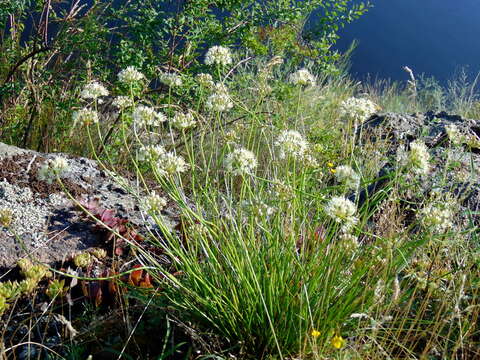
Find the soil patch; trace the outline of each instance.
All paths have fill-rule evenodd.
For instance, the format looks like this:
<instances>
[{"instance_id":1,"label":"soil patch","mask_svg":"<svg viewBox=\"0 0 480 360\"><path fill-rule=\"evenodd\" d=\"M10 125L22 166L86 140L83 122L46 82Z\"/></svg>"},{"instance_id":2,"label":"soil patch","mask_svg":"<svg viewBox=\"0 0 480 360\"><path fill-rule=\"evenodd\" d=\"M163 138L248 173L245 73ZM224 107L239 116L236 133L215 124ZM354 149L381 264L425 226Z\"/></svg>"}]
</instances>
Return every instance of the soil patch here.
<instances>
[{"instance_id":1,"label":"soil patch","mask_svg":"<svg viewBox=\"0 0 480 360\"><path fill-rule=\"evenodd\" d=\"M49 184L44 181L40 181L37 177L38 171L43 164L49 158L39 155L26 154L18 154L2 160L0 170L0 179L4 179L9 183L21 187L28 187L35 194L43 198L47 198L50 194L64 192L62 186L56 182ZM73 197L78 198L85 194L87 195L92 193L91 189L84 188L80 185L75 183L70 179L67 178L62 180L64 187Z\"/></svg>"}]
</instances>

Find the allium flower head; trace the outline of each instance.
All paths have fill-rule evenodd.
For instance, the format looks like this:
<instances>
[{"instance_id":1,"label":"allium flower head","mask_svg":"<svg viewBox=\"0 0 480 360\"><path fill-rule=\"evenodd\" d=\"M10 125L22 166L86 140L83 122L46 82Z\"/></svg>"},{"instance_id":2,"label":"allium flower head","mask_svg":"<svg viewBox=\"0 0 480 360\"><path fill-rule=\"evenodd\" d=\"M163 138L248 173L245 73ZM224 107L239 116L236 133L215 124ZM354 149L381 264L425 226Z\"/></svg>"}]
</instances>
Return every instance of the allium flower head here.
<instances>
[{"instance_id":1,"label":"allium flower head","mask_svg":"<svg viewBox=\"0 0 480 360\"><path fill-rule=\"evenodd\" d=\"M95 100L96 99L102 96L108 96L109 94L108 90L101 84L100 83L96 81L92 81L86 85L85 86L81 92L80 95L81 98L86 100L91 99Z\"/></svg>"},{"instance_id":2,"label":"allium flower head","mask_svg":"<svg viewBox=\"0 0 480 360\"><path fill-rule=\"evenodd\" d=\"M166 117L162 113L156 112L153 108L146 106L142 105L138 105L134 110L132 114L135 123L139 126L160 126L160 122L161 123L166 121Z\"/></svg>"},{"instance_id":3,"label":"allium flower head","mask_svg":"<svg viewBox=\"0 0 480 360\"><path fill-rule=\"evenodd\" d=\"M233 151L226 156L225 161L225 166L227 171L235 175L251 174L257 166L257 161L256 157L254 153L246 149L242 148L238 148Z\"/></svg>"},{"instance_id":4,"label":"allium flower head","mask_svg":"<svg viewBox=\"0 0 480 360\"><path fill-rule=\"evenodd\" d=\"M446 131L449 139L451 143L455 145L459 145L463 143L465 141L465 137L461 132L458 127L454 124L450 124L446 126L445 127Z\"/></svg>"},{"instance_id":5,"label":"allium flower head","mask_svg":"<svg viewBox=\"0 0 480 360\"><path fill-rule=\"evenodd\" d=\"M196 75L196 80L199 85L206 88L210 88L214 86L214 84L212 75L205 73L201 73Z\"/></svg>"},{"instance_id":6,"label":"allium flower head","mask_svg":"<svg viewBox=\"0 0 480 360\"><path fill-rule=\"evenodd\" d=\"M363 98L351 97L341 103L339 111L341 116L347 118L352 119L356 122L362 123L374 114L377 110L377 105L369 99Z\"/></svg>"},{"instance_id":7,"label":"allium flower head","mask_svg":"<svg viewBox=\"0 0 480 360\"><path fill-rule=\"evenodd\" d=\"M74 112L72 116L73 122L73 126L75 127L77 123L81 123L84 126L88 126L92 124L98 123L99 119L98 113L96 111L86 108L82 109Z\"/></svg>"},{"instance_id":8,"label":"allium flower head","mask_svg":"<svg viewBox=\"0 0 480 360\"><path fill-rule=\"evenodd\" d=\"M133 66L128 66L127 68L119 72L117 76L119 81L128 85L140 82L141 81L145 78L144 74L140 72Z\"/></svg>"},{"instance_id":9,"label":"allium flower head","mask_svg":"<svg viewBox=\"0 0 480 360\"><path fill-rule=\"evenodd\" d=\"M183 112L176 112L172 120L171 121L172 126L180 130L183 130L194 126L196 123L194 116L192 112L189 111L185 113Z\"/></svg>"},{"instance_id":10,"label":"allium flower head","mask_svg":"<svg viewBox=\"0 0 480 360\"><path fill-rule=\"evenodd\" d=\"M38 171L37 178L41 181L45 181L50 184L58 177L60 178L63 177L68 170L69 169L69 165L67 160L61 157L56 157L56 158L45 161Z\"/></svg>"},{"instance_id":11,"label":"allium flower head","mask_svg":"<svg viewBox=\"0 0 480 360\"><path fill-rule=\"evenodd\" d=\"M427 148L425 144L419 140L410 143L410 150L408 159L409 164L408 165L412 166L414 173L419 174L427 174L430 168L429 160L430 156Z\"/></svg>"},{"instance_id":12,"label":"allium flower head","mask_svg":"<svg viewBox=\"0 0 480 360\"><path fill-rule=\"evenodd\" d=\"M453 226L452 218L453 220L453 213L451 209L447 206L442 206L430 204L421 210L419 214L422 224L427 228L431 229L437 233L443 233Z\"/></svg>"},{"instance_id":13,"label":"allium flower head","mask_svg":"<svg viewBox=\"0 0 480 360\"><path fill-rule=\"evenodd\" d=\"M304 138L298 131L292 130L284 130L278 137L275 144L279 149L279 155L282 159L290 156L301 159L305 156L308 149L308 142Z\"/></svg>"},{"instance_id":14,"label":"allium flower head","mask_svg":"<svg viewBox=\"0 0 480 360\"><path fill-rule=\"evenodd\" d=\"M205 56L205 64L208 65L212 65L217 64L223 66L224 66L228 65L232 63L232 59L230 50L228 48L220 46L212 46L207 52Z\"/></svg>"},{"instance_id":15,"label":"allium flower head","mask_svg":"<svg viewBox=\"0 0 480 360\"><path fill-rule=\"evenodd\" d=\"M360 182L360 177L350 166L346 165L341 165L336 168L335 176L339 182L344 184L345 185L350 189L354 190L358 189Z\"/></svg>"},{"instance_id":16,"label":"allium flower head","mask_svg":"<svg viewBox=\"0 0 480 360\"><path fill-rule=\"evenodd\" d=\"M161 176L171 176L177 173L182 173L188 170L189 166L181 156L178 156L171 152L161 155L156 164L156 168Z\"/></svg>"},{"instance_id":17,"label":"allium flower head","mask_svg":"<svg viewBox=\"0 0 480 360\"><path fill-rule=\"evenodd\" d=\"M228 90L225 85L221 83L214 84L214 93L208 97L206 103L206 107L214 111L221 112L227 111L233 107L233 103L228 93Z\"/></svg>"},{"instance_id":18,"label":"allium flower head","mask_svg":"<svg viewBox=\"0 0 480 360\"><path fill-rule=\"evenodd\" d=\"M166 151L164 147L160 145L146 145L148 146L143 146L138 150L137 159L140 161L156 161L162 156L166 153Z\"/></svg>"},{"instance_id":19,"label":"allium flower head","mask_svg":"<svg viewBox=\"0 0 480 360\"><path fill-rule=\"evenodd\" d=\"M291 74L290 73L289 80L290 82L295 85L306 86L315 86L316 84L316 80L313 74L312 74L306 69L300 69L295 72Z\"/></svg>"},{"instance_id":20,"label":"allium flower head","mask_svg":"<svg viewBox=\"0 0 480 360\"><path fill-rule=\"evenodd\" d=\"M408 151L403 147L399 147L397 151L397 162L400 167L406 168L414 174L419 175L424 175L428 173L430 169L430 165L429 160L430 156L428 152L428 149L424 143L419 140L417 140L410 143L410 150Z\"/></svg>"},{"instance_id":21,"label":"allium flower head","mask_svg":"<svg viewBox=\"0 0 480 360\"><path fill-rule=\"evenodd\" d=\"M355 204L351 201L343 197L333 197L326 206L325 209L326 214L334 220L339 223L356 224L358 220L355 216L357 210Z\"/></svg>"},{"instance_id":22,"label":"allium flower head","mask_svg":"<svg viewBox=\"0 0 480 360\"><path fill-rule=\"evenodd\" d=\"M134 102L132 98L129 96L118 96L113 100L112 105L117 108L123 110L130 107L134 106Z\"/></svg>"},{"instance_id":23,"label":"allium flower head","mask_svg":"<svg viewBox=\"0 0 480 360\"><path fill-rule=\"evenodd\" d=\"M143 207L147 213L151 215L158 214L167 204L167 200L164 198L160 196L153 191L150 195L145 198L143 203Z\"/></svg>"},{"instance_id":24,"label":"allium flower head","mask_svg":"<svg viewBox=\"0 0 480 360\"><path fill-rule=\"evenodd\" d=\"M183 85L183 82L181 78L178 74L174 73L168 73L164 72L159 75L159 77L160 81L164 84L170 87L179 87Z\"/></svg>"}]
</instances>

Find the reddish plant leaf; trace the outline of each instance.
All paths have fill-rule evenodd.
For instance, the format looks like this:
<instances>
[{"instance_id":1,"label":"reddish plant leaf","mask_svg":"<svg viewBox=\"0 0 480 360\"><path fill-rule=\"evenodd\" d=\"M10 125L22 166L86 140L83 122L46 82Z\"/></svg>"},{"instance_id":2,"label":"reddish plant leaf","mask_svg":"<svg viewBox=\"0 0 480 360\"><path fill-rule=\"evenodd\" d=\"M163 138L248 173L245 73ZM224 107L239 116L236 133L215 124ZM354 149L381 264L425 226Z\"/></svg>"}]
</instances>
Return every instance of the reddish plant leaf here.
<instances>
[{"instance_id":1,"label":"reddish plant leaf","mask_svg":"<svg viewBox=\"0 0 480 360\"><path fill-rule=\"evenodd\" d=\"M138 270L136 270L130 273L129 278L129 283L130 285L139 286L139 284L142 278L143 272L142 268ZM142 266L140 265L135 265L134 268L138 268Z\"/></svg>"},{"instance_id":2,"label":"reddish plant leaf","mask_svg":"<svg viewBox=\"0 0 480 360\"><path fill-rule=\"evenodd\" d=\"M95 295L95 306L100 306L103 300L103 294L102 289L99 284L98 290Z\"/></svg>"},{"instance_id":3,"label":"reddish plant leaf","mask_svg":"<svg viewBox=\"0 0 480 360\"><path fill-rule=\"evenodd\" d=\"M140 287L145 288L153 288L153 285L151 283L151 279L150 275L146 272L145 271L145 276L143 277L143 281L140 282Z\"/></svg>"}]
</instances>

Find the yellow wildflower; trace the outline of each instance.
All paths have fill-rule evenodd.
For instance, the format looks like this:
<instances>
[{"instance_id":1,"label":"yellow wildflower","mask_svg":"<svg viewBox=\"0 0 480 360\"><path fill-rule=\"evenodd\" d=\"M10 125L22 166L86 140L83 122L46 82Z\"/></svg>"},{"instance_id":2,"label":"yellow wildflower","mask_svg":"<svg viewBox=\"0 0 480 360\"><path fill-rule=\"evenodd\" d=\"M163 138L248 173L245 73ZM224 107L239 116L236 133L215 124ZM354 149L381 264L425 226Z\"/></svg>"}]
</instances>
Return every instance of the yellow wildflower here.
<instances>
[{"instance_id":1,"label":"yellow wildflower","mask_svg":"<svg viewBox=\"0 0 480 360\"><path fill-rule=\"evenodd\" d=\"M346 341L340 335L336 335L332 338L331 342L332 346L337 349L338 349L342 348L345 344Z\"/></svg>"},{"instance_id":2,"label":"yellow wildflower","mask_svg":"<svg viewBox=\"0 0 480 360\"><path fill-rule=\"evenodd\" d=\"M313 329L311 332L311 336L315 338L319 337L320 336L320 332L317 330Z\"/></svg>"}]
</instances>

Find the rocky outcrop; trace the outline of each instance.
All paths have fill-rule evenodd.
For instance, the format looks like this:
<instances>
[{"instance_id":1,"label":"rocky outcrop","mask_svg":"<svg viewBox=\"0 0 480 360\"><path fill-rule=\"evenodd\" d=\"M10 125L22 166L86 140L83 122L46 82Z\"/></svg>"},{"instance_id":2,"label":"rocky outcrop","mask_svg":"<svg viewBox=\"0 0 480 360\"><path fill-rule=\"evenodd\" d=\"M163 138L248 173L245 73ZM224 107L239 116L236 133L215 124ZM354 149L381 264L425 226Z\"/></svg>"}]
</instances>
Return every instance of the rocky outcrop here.
<instances>
[{"instance_id":1,"label":"rocky outcrop","mask_svg":"<svg viewBox=\"0 0 480 360\"><path fill-rule=\"evenodd\" d=\"M408 150L410 143L416 140L423 141L429 150L431 168L427 175L421 176L420 189L416 194L417 198L409 199L413 201L421 200L433 192L452 194L460 203L464 217L474 220L477 226L480 222L480 217L478 212L480 207L480 120L467 119L444 112L437 113L428 112L424 114L403 115L405 114L388 113L375 115L368 120L358 129L357 136L359 146L367 142L380 143L385 155L379 169L379 177L385 177L397 168L395 161L397 152L402 148ZM384 178L363 191L360 195L360 201L366 199L367 193L371 195L383 187L388 183L388 179ZM447 128L451 125L455 125L461 135L462 140L455 146L449 139Z\"/></svg>"},{"instance_id":2,"label":"rocky outcrop","mask_svg":"<svg viewBox=\"0 0 480 360\"><path fill-rule=\"evenodd\" d=\"M132 184L126 179L117 177L118 181L95 161L63 154L44 154L18 148L0 143L0 214L11 214L11 223L0 227L0 276L15 264L18 259L29 256L41 262L50 264L63 260L73 254L92 247L105 246L95 226L95 221L89 219L75 201L81 199L88 200L97 199L102 208L113 210L117 216L125 218L140 228L145 226L144 214L139 210L138 199L126 188ZM59 155L67 159L69 168L63 181L63 186L55 182L50 184L37 178L38 170L45 161Z\"/></svg>"}]
</instances>

